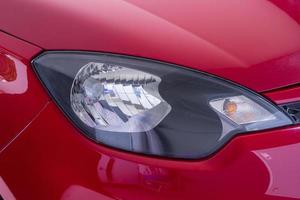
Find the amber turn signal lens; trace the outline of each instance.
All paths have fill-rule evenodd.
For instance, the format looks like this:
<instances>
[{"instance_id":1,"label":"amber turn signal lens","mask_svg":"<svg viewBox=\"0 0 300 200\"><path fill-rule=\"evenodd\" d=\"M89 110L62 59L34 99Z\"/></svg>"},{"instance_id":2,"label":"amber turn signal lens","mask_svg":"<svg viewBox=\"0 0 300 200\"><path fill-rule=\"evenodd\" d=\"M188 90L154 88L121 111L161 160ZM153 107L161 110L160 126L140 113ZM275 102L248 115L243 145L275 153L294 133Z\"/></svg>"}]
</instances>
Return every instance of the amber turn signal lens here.
<instances>
[{"instance_id":1,"label":"amber turn signal lens","mask_svg":"<svg viewBox=\"0 0 300 200\"><path fill-rule=\"evenodd\" d=\"M234 102L227 99L226 99L224 103L223 109L224 111L227 115L231 115L237 112L237 104Z\"/></svg>"}]
</instances>

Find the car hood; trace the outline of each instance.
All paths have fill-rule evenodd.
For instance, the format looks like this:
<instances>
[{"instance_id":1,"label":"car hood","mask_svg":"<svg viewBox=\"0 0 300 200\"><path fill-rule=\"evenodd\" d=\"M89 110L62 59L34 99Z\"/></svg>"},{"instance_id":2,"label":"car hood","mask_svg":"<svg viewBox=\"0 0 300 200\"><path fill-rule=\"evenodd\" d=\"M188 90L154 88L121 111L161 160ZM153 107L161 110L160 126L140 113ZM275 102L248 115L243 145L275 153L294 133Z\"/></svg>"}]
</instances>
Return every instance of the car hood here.
<instances>
[{"instance_id":1,"label":"car hood","mask_svg":"<svg viewBox=\"0 0 300 200\"><path fill-rule=\"evenodd\" d=\"M0 2L0 29L5 32L27 41L47 50L82 50L106 52L144 57L178 64L211 73L236 82L257 91L265 91L290 85L300 82L300 27L294 17L273 3L265 0L221 1L204 0L200 1L183 1L179 0L167 1L155 0L151 1L131 0L124 1L118 0L63 0L49 0L45 1L35 0L12 0ZM285 4L286 7L294 6Z\"/></svg>"}]
</instances>

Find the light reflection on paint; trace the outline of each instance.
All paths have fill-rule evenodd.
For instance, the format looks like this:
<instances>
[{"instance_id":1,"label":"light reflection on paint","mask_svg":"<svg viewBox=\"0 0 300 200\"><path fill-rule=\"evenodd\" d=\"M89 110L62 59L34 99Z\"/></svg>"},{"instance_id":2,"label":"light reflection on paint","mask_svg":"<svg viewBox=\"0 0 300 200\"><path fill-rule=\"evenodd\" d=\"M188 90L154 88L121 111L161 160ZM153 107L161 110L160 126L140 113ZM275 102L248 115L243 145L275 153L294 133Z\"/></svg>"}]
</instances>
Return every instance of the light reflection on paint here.
<instances>
[{"instance_id":1,"label":"light reflection on paint","mask_svg":"<svg viewBox=\"0 0 300 200\"><path fill-rule=\"evenodd\" d=\"M28 85L26 66L21 62L17 59L11 56L6 54L0 53L0 94L21 94L27 91Z\"/></svg>"},{"instance_id":2,"label":"light reflection on paint","mask_svg":"<svg viewBox=\"0 0 300 200\"><path fill-rule=\"evenodd\" d=\"M80 200L85 199L89 200L90 199L109 200L114 200L114 199L98 192L92 190L88 188L78 185L72 185L66 189L63 194L61 198L61 200Z\"/></svg>"},{"instance_id":3,"label":"light reflection on paint","mask_svg":"<svg viewBox=\"0 0 300 200\"><path fill-rule=\"evenodd\" d=\"M1 176L0 177L0 193L1 197L5 200L14 200L16 199L5 182Z\"/></svg>"},{"instance_id":4,"label":"light reflection on paint","mask_svg":"<svg viewBox=\"0 0 300 200\"><path fill-rule=\"evenodd\" d=\"M263 163L268 170L270 178L269 179L269 185L265 193L265 194L275 196L294 198L300 198L300 176L299 172L300 166L300 159L299 155L300 143L295 144L271 148L252 151Z\"/></svg>"},{"instance_id":5,"label":"light reflection on paint","mask_svg":"<svg viewBox=\"0 0 300 200\"><path fill-rule=\"evenodd\" d=\"M169 170L165 168L155 167L147 165L134 163L126 160L111 158L112 157L102 155L102 156L98 163L98 176L102 183L121 185L134 186L138 187L142 185L144 189L152 191L160 192L164 191L171 190L177 187L177 180L177 176Z\"/></svg>"}]
</instances>

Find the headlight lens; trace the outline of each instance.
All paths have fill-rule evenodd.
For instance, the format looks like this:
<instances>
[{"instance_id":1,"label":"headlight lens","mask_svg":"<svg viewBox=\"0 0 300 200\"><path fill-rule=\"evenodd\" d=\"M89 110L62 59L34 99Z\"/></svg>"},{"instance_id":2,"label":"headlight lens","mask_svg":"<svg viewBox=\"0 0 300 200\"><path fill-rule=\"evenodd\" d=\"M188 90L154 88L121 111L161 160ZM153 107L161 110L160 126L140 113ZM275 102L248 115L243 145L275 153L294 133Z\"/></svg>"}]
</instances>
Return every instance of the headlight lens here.
<instances>
[{"instance_id":1,"label":"headlight lens","mask_svg":"<svg viewBox=\"0 0 300 200\"><path fill-rule=\"evenodd\" d=\"M177 158L186 158L193 159L202 158L209 155L217 150L236 134L282 126L292 124L292 120L274 105L255 93L234 84L209 75L177 66L148 60L114 55L77 52L46 52L32 62L40 78L58 104L69 117L82 131L87 136L97 142L120 149L145 154Z\"/></svg>"}]
</instances>

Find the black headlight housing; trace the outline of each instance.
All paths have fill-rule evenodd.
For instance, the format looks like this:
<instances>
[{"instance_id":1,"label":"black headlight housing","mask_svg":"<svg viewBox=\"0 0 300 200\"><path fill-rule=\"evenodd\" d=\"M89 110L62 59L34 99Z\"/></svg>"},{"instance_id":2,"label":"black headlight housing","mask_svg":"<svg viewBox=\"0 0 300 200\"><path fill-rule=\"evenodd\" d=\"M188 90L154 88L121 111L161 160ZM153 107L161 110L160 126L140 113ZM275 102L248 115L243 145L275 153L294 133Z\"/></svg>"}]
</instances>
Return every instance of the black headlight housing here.
<instances>
[{"instance_id":1,"label":"black headlight housing","mask_svg":"<svg viewBox=\"0 0 300 200\"><path fill-rule=\"evenodd\" d=\"M33 65L39 77L53 98L63 111L80 130L88 137L98 143L123 150L150 155L173 158L196 159L205 157L215 152L234 136L238 134L292 124L292 120L275 105L259 95L234 83L204 73L179 66L141 58L101 53L56 51L44 53L33 60Z\"/></svg>"}]
</instances>

